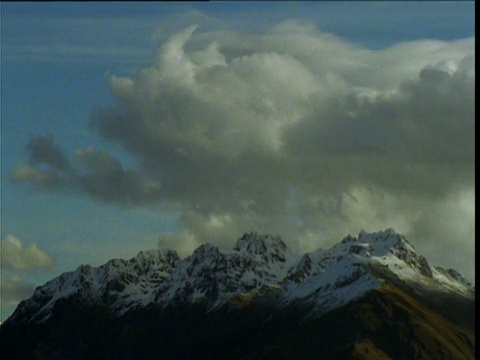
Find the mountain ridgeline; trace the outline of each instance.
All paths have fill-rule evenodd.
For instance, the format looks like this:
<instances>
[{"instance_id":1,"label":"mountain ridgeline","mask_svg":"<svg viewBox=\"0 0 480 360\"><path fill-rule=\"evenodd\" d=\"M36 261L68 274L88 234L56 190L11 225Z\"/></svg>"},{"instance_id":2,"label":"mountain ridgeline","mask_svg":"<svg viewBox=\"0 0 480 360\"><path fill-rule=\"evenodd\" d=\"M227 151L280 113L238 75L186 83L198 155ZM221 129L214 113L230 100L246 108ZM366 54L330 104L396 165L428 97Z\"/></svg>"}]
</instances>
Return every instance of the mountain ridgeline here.
<instances>
[{"instance_id":1,"label":"mountain ridgeline","mask_svg":"<svg viewBox=\"0 0 480 360\"><path fill-rule=\"evenodd\" d=\"M207 243L199 247L188 257L182 260L174 250L143 251L130 260L114 259L99 267L83 265L72 272L64 273L36 289L32 297L21 302L13 314L0 327L1 358L17 359L475 359L475 288L455 270L431 266L401 234L389 229L382 232L369 234L363 231L356 237L349 236L329 249L321 249L302 255L291 252L281 238L254 232L244 234L231 249L222 249Z\"/></svg>"}]
</instances>

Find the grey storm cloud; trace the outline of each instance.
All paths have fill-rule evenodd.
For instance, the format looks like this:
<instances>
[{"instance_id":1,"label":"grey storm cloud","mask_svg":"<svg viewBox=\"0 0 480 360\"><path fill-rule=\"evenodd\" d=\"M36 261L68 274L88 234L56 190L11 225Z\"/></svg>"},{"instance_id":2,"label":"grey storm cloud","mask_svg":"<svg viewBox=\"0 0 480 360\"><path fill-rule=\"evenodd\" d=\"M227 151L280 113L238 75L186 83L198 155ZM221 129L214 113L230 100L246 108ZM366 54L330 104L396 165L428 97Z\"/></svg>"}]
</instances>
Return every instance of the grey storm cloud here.
<instances>
[{"instance_id":1,"label":"grey storm cloud","mask_svg":"<svg viewBox=\"0 0 480 360\"><path fill-rule=\"evenodd\" d=\"M119 142L139 159L138 168L125 170L120 161L101 151L90 148L77 151L71 166L49 139L40 138L28 147L33 164L17 169L14 179L34 184L44 182L72 167L70 178L72 186L104 201L141 205L165 202L180 203L184 209L180 221L183 231L177 234L166 234L160 244L188 249L204 241L222 244L251 229L283 235L295 250L307 250L338 241L344 235L364 229L370 232L391 227L412 237L427 248L424 229L436 228L435 243L444 250L462 243L460 252L468 259L474 246L471 232L456 233L455 229L429 214L434 206L441 210L442 217L469 229L473 227L475 207L464 198L474 190L474 38L449 42L429 40L403 43L381 50L366 49L330 34L320 33L313 25L287 20L260 36L212 29L202 32L193 25L167 39L150 66L130 76L109 78L110 91L119 101L118 107L96 110L90 121L91 129L105 138ZM41 162L49 163L51 174L35 165ZM461 217L456 209L462 206L467 208ZM474 271L469 264L464 272Z\"/></svg>"}]
</instances>

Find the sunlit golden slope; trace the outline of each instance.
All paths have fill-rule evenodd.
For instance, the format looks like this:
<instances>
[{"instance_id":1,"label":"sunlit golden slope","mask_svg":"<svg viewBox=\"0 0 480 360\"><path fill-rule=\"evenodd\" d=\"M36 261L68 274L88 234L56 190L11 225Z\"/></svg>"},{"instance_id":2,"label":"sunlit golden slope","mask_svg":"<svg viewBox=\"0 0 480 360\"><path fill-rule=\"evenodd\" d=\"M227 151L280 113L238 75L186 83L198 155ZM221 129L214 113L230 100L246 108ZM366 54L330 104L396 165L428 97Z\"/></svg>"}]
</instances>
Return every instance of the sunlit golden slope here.
<instances>
[{"instance_id":1,"label":"sunlit golden slope","mask_svg":"<svg viewBox=\"0 0 480 360\"><path fill-rule=\"evenodd\" d=\"M360 326L356 331L355 340L348 344L342 349L337 349L336 353L340 358L366 359L475 359L475 339L474 334L471 330L455 325L389 282L385 282L381 287L351 308L354 323L358 322Z\"/></svg>"}]
</instances>

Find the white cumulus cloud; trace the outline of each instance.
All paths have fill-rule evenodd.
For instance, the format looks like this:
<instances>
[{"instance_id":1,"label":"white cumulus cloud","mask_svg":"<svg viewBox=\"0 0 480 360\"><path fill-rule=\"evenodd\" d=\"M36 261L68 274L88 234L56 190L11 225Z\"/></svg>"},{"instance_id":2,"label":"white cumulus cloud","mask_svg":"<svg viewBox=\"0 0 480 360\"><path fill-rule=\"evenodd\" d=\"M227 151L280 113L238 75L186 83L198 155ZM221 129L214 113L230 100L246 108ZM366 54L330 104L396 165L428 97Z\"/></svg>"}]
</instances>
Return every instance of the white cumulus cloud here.
<instances>
[{"instance_id":1,"label":"white cumulus cloud","mask_svg":"<svg viewBox=\"0 0 480 360\"><path fill-rule=\"evenodd\" d=\"M26 245L22 244L21 240L10 234L1 240L1 259L0 266L1 266L7 269L18 270L30 270L40 268L47 268L52 266L54 261L52 256L43 250L39 248L37 244L33 243Z\"/></svg>"}]
</instances>

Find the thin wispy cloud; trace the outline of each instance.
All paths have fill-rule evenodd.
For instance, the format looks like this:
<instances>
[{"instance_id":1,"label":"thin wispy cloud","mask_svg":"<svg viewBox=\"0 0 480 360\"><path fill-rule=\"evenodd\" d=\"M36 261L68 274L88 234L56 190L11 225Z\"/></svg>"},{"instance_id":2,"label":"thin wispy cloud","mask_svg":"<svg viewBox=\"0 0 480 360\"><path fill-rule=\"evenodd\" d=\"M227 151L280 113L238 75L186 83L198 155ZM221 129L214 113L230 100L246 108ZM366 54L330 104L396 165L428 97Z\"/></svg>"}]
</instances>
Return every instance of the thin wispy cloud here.
<instances>
[{"instance_id":1,"label":"thin wispy cloud","mask_svg":"<svg viewBox=\"0 0 480 360\"><path fill-rule=\"evenodd\" d=\"M148 38L144 38L144 34L149 34L159 25L159 19L153 16L139 21L126 18L81 18L61 19L54 17L47 18L35 16L26 16L11 18L6 14L2 20L2 27L4 31L16 34L14 39L7 38L2 45L3 51L2 61L8 64L13 63L26 63L79 64L94 63L92 64L120 63L141 65L143 60L151 57L153 50L153 44ZM93 44L91 38L98 39ZM141 44L138 39L144 39Z\"/></svg>"}]
</instances>

